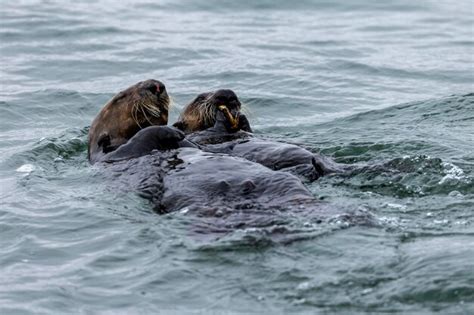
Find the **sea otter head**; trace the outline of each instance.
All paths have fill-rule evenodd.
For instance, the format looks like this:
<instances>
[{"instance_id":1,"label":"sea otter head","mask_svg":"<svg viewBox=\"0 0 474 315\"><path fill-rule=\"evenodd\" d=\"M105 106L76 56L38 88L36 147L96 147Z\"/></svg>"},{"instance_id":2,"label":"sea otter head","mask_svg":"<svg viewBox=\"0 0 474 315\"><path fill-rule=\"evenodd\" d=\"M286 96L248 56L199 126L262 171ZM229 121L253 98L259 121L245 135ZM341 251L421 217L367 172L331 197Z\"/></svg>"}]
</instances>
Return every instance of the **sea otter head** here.
<instances>
[{"instance_id":1,"label":"sea otter head","mask_svg":"<svg viewBox=\"0 0 474 315\"><path fill-rule=\"evenodd\" d=\"M170 100L163 82L151 79L136 84L115 95L101 110L92 123L89 133L88 154L90 162L93 163L99 159L101 155L105 154L114 150L134 136L139 130L152 125L166 125L168 120L168 112Z\"/></svg>"},{"instance_id":2,"label":"sea otter head","mask_svg":"<svg viewBox=\"0 0 474 315\"><path fill-rule=\"evenodd\" d=\"M203 93L198 95L191 103L186 106L178 121L174 125L188 133L204 130L214 126L217 120L222 121L228 131L235 131L239 130L239 121L241 108L241 104L237 96L232 90L226 89L221 89L214 92Z\"/></svg>"}]
</instances>

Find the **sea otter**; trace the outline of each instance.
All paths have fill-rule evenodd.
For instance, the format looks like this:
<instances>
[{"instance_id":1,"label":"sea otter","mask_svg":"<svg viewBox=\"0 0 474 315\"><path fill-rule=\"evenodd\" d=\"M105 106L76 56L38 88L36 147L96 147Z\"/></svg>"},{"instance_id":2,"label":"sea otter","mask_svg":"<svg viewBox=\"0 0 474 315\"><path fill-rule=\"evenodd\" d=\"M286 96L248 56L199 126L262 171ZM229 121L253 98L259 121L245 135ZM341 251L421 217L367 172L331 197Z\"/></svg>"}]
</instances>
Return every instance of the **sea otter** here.
<instances>
[{"instance_id":1,"label":"sea otter","mask_svg":"<svg viewBox=\"0 0 474 315\"><path fill-rule=\"evenodd\" d=\"M284 218L297 216L309 224L320 223L327 219L340 218L345 220L346 214L339 209L335 209L329 204L315 198L298 177L286 172L272 170L262 165L237 157L226 154L204 152L198 148L186 147L162 151L160 141L148 141L159 138L168 130L168 142L175 136L175 146L182 141L181 134L175 132L176 128L164 126L153 126L141 130L125 144L107 155L100 168L116 187L127 191L134 190L142 197L149 200L154 211L160 214L175 212L190 215L199 220L200 224L190 228L200 235L223 235L236 229L275 226L275 233L287 233L283 226L289 222Z\"/></svg>"},{"instance_id":2,"label":"sea otter","mask_svg":"<svg viewBox=\"0 0 474 315\"><path fill-rule=\"evenodd\" d=\"M259 164L225 154L204 152L198 146L184 139L185 134L177 128L151 124L166 124L168 99L164 86L159 81L149 80L137 84L120 93L109 102L94 120L90 133L89 155L92 163L99 162L101 170L111 170L114 180L121 177L125 186L133 188L143 196L151 200L157 212L164 213L181 210L190 210L211 216L223 211L228 213L252 209L260 211L264 209L271 212L280 206L290 208L318 202L297 177L287 173L274 171ZM239 113L230 105L230 110L221 109L217 116L224 125ZM235 121L230 121L229 129L235 128Z\"/></svg>"},{"instance_id":3,"label":"sea otter","mask_svg":"<svg viewBox=\"0 0 474 315\"><path fill-rule=\"evenodd\" d=\"M237 131L242 130L248 132L252 132L250 125L245 115L241 114L241 104L235 93L232 90L223 89L213 92L201 93L185 107L177 122L173 125L186 133L190 133L207 129L213 127L216 121L217 115L221 112L228 118L223 122L229 131Z\"/></svg>"},{"instance_id":4,"label":"sea otter","mask_svg":"<svg viewBox=\"0 0 474 315\"><path fill-rule=\"evenodd\" d=\"M191 216L193 224L189 227L189 232L205 238L221 237L237 229L258 228L270 228L269 233L282 236L288 234L288 241L294 241L306 236L285 228L296 220L304 220L305 224L311 226L324 222L330 222L335 219L339 222L371 223L368 216L355 216L340 208L335 208L328 203L320 200L311 193L298 177L288 172L276 171L257 163L226 154L206 152L192 147L163 150L159 148L159 141L152 142L148 140L159 138L163 130L169 130L169 140L175 135L175 145L182 141L180 134L174 132L175 128L164 126L153 126L139 131L135 136L103 160L99 169L114 184L114 190L135 191L142 197L149 200L154 211L160 214L177 212L181 215ZM137 148L141 148L142 155L137 154Z\"/></svg>"},{"instance_id":5,"label":"sea otter","mask_svg":"<svg viewBox=\"0 0 474 315\"><path fill-rule=\"evenodd\" d=\"M315 180L322 176L332 173L342 171L344 167L319 154L315 154L296 145L257 138L252 134L252 130L246 117L240 113L241 104L234 92L226 89L200 94L189 104L185 108L178 121L173 125L187 133L186 139L197 145L203 150L216 153L225 153L235 156L242 157L250 161L256 162L274 170L281 170L288 171L309 180Z\"/></svg>"},{"instance_id":6,"label":"sea otter","mask_svg":"<svg viewBox=\"0 0 474 315\"><path fill-rule=\"evenodd\" d=\"M152 79L140 82L122 91L113 97L101 110L92 123L89 131L88 142L88 157L91 165L103 159L105 155L115 150L119 147L124 144L140 130L147 127L157 125L166 125L168 120L168 111L170 101L165 86L162 82Z\"/></svg>"},{"instance_id":7,"label":"sea otter","mask_svg":"<svg viewBox=\"0 0 474 315\"><path fill-rule=\"evenodd\" d=\"M167 114L167 102L162 100L168 98L163 96L164 86L149 80L133 86L112 99L94 121L90 138L94 139L90 144L90 149L97 145L95 158L89 149L92 162L100 162L102 170L110 170L115 183L122 182L124 187L133 188L141 195L151 200L156 211L162 213L177 211L192 211L204 216L221 217L225 214L243 214L244 221L239 219L239 225L246 224L253 225L254 216L246 217L252 213L271 213L278 210L309 211L318 210L318 215L322 214L321 210L327 208L318 201L297 177L287 172L276 171L257 163L223 153L204 152L196 145L184 138L185 134L177 128L165 126L150 125L154 123L164 123L165 119L160 115L154 122L150 116L150 111L157 113L158 108ZM217 124L207 130L218 132L221 128L235 130L244 126L245 120L236 121L240 114L225 100L220 98L221 106L216 116ZM118 122L127 122L135 127L135 135L132 128L115 142L113 147L98 143L96 134L98 130L107 132L111 142L116 139L122 129ZM133 104L140 104L143 100L138 96L144 96L144 100L152 100L156 106L149 109L152 102L146 104L141 116L133 110ZM273 217L264 217L265 223ZM144 128L145 122L148 122L148 127ZM128 115L133 117L130 123ZM230 103L237 104L232 99ZM156 89L151 84L156 84Z\"/></svg>"}]
</instances>

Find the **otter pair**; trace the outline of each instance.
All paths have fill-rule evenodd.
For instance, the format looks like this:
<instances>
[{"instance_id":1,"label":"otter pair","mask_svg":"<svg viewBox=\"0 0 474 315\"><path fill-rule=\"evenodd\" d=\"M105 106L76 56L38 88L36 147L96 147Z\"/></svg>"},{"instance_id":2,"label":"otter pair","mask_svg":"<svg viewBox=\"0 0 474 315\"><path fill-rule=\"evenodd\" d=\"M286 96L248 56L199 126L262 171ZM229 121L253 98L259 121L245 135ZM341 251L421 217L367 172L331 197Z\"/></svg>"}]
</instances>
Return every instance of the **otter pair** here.
<instances>
[{"instance_id":1,"label":"otter pair","mask_svg":"<svg viewBox=\"0 0 474 315\"><path fill-rule=\"evenodd\" d=\"M240 157L263 165L273 170L284 170L310 180L314 180L325 174L340 170L336 164L321 156L316 155L298 146L255 138L251 135L252 130L246 116L240 113L241 104L234 92L230 90L220 90L198 95L183 111L178 121L172 127L162 126L168 123L169 98L164 84L156 80L147 80L136 84L119 93L108 102L93 121L89 133L88 157L91 163L101 162L110 162L139 157L150 153L154 150L167 150L182 147L194 147L213 153L224 153Z\"/></svg>"},{"instance_id":2,"label":"otter pair","mask_svg":"<svg viewBox=\"0 0 474 315\"><path fill-rule=\"evenodd\" d=\"M107 154L116 150L128 141L141 130L151 126L160 126L167 125L170 100L163 82L155 80L147 80L138 83L117 94L105 105L94 120L89 131L88 152L89 161L93 164L104 159ZM213 126L217 120L222 121L226 129L231 132L241 130L252 132L246 116L240 114L241 105L233 90L219 90L213 93L203 93L193 100L185 109L178 122L173 125L186 133L208 129ZM167 129L163 129L163 148L167 147L167 143L171 140L170 136L177 133Z\"/></svg>"}]
</instances>

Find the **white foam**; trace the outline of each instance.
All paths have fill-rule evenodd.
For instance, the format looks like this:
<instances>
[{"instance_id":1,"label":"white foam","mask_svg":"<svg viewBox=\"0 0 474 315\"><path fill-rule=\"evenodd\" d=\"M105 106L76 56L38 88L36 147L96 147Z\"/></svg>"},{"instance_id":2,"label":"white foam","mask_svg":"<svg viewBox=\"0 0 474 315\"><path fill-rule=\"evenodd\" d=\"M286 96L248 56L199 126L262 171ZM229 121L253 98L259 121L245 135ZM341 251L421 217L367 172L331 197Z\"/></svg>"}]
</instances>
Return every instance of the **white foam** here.
<instances>
[{"instance_id":1,"label":"white foam","mask_svg":"<svg viewBox=\"0 0 474 315\"><path fill-rule=\"evenodd\" d=\"M391 203L385 203L384 206L385 206L396 209L401 210L406 210L407 208L407 206L401 204Z\"/></svg>"},{"instance_id":2,"label":"white foam","mask_svg":"<svg viewBox=\"0 0 474 315\"><path fill-rule=\"evenodd\" d=\"M382 216L384 217L379 217L378 220L381 224L393 226L391 227L397 227L401 225L400 219L397 217L392 217Z\"/></svg>"},{"instance_id":3,"label":"white foam","mask_svg":"<svg viewBox=\"0 0 474 315\"><path fill-rule=\"evenodd\" d=\"M24 164L16 169L16 171L20 173L24 173L28 174L35 170L35 166L31 164Z\"/></svg>"},{"instance_id":4,"label":"white foam","mask_svg":"<svg viewBox=\"0 0 474 315\"><path fill-rule=\"evenodd\" d=\"M360 292L364 295L368 294L372 292L373 292L373 288L367 288L361 291L363 292Z\"/></svg>"},{"instance_id":5,"label":"white foam","mask_svg":"<svg viewBox=\"0 0 474 315\"><path fill-rule=\"evenodd\" d=\"M447 225L449 222L449 220L445 219L441 220L433 220L433 223L437 225Z\"/></svg>"},{"instance_id":6,"label":"white foam","mask_svg":"<svg viewBox=\"0 0 474 315\"><path fill-rule=\"evenodd\" d=\"M297 287L297 290L307 290L311 288L311 284L308 282L304 282L300 283Z\"/></svg>"},{"instance_id":7,"label":"white foam","mask_svg":"<svg viewBox=\"0 0 474 315\"><path fill-rule=\"evenodd\" d=\"M443 184L448 181L451 180L461 180L465 178L465 176L463 170L457 166L453 164L445 162L443 162L442 165L444 167L446 175L440 180L438 184Z\"/></svg>"}]
</instances>

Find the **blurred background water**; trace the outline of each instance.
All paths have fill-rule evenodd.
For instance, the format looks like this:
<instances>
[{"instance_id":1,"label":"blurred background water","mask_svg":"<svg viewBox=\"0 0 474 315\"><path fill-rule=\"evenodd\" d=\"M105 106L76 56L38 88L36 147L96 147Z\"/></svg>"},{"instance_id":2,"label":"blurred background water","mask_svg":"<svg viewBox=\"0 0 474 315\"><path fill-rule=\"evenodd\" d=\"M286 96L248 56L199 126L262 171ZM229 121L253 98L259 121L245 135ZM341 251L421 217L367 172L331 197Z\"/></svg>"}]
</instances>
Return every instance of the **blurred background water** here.
<instances>
[{"instance_id":1,"label":"blurred background water","mask_svg":"<svg viewBox=\"0 0 474 315\"><path fill-rule=\"evenodd\" d=\"M195 313L351 313L470 314L474 313L474 93L474 5L472 1L398 0L387 2L365 0L273 1L74 1L2 1L0 12L0 314ZM198 218L182 214L156 215L146 201L134 193L117 192L87 164L87 128L103 104L118 91L148 77L164 81L175 105L169 122L174 122L182 106L198 93L219 88L233 88L250 111L250 119L257 133L302 145L315 152L322 152L341 163L357 163L364 167L351 174L324 178L307 186L317 197L337 208L351 209L372 216L372 225L337 218L319 226L293 215L272 226L229 232L226 236L209 240L191 234L192 227L201 223ZM286 233L276 237L283 225Z\"/></svg>"}]
</instances>

